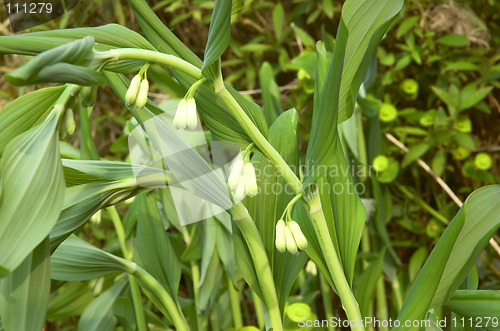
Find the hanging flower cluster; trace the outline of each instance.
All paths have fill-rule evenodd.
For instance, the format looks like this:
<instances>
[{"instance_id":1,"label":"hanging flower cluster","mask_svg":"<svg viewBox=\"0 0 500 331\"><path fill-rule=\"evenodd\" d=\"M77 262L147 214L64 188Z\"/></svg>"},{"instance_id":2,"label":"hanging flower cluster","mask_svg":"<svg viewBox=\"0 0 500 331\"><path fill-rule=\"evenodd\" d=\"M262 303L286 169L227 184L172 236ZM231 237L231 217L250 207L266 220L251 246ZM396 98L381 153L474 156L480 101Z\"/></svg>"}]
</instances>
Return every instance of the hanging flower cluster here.
<instances>
[{"instance_id":1,"label":"hanging flower cluster","mask_svg":"<svg viewBox=\"0 0 500 331\"><path fill-rule=\"evenodd\" d=\"M198 124L198 119L197 112L196 103L194 98L190 98L188 99L182 99L179 103L175 115L173 122L174 126L178 129L182 129L183 130L187 128L191 129L195 129Z\"/></svg>"},{"instance_id":2,"label":"hanging flower cluster","mask_svg":"<svg viewBox=\"0 0 500 331\"><path fill-rule=\"evenodd\" d=\"M302 231L298 223L292 220L290 215L294 204L303 195L298 195L290 201L285 210L281 218L276 225L276 231L275 244L278 251L282 253L286 251L293 254L298 254L299 250L303 250L307 249L308 245L307 240Z\"/></svg>"},{"instance_id":3,"label":"hanging flower cluster","mask_svg":"<svg viewBox=\"0 0 500 331\"><path fill-rule=\"evenodd\" d=\"M148 99L149 83L147 77L147 70L150 64L146 64L139 72L138 74L133 77L130 84L125 96L125 102L127 106L134 106L141 110L146 104Z\"/></svg>"},{"instance_id":4,"label":"hanging flower cluster","mask_svg":"<svg viewBox=\"0 0 500 331\"><path fill-rule=\"evenodd\" d=\"M196 103L194 97L194 95L199 86L207 81L206 78L202 78L191 85L183 99L179 103L177 107L173 122L174 126L178 129L184 130L188 128L192 130L198 126L198 116Z\"/></svg>"},{"instance_id":5,"label":"hanging flower cluster","mask_svg":"<svg viewBox=\"0 0 500 331\"><path fill-rule=\"evenodd\" d=\"M281 219L277 222L276 229L276 238L275 242L277 250L282 253L286 251L293 254L298 254L298 250L303 250L307 249L308 245L307 240L301 230L300 226L294 221L287 221L285 224L285 221Z\"/></svg>"},{"instance_id":6,"label":"hanging flower cluster","mask_svg":"<svg viewBox=\"0 0 500 331\"><path fill-rule=\"evenodd\" d=\"M242 201L247 195L251 197L255 196L258 192L258 188L256 179L255 170L251 162L247 161L246 163L243 159L239 159L234 161L228 180L228 184L230 189L233 193L237 201Z\"/></svg>"}]
</instances>

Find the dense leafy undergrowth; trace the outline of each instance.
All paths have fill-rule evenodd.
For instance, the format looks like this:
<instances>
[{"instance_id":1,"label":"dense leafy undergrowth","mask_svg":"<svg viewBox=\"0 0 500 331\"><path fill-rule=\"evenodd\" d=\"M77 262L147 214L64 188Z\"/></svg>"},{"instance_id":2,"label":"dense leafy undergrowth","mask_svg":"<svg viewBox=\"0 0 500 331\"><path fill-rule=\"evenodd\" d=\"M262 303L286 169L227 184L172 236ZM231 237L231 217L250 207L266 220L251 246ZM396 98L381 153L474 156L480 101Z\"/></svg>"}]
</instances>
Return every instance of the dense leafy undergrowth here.
<instances>
[{"instance_id":1,"label":"dense leafy undergrowth","mask_svg":"<svg viewBox=\"0 0 500 331\"><path fill-rule=\"evenodd\" d=\"M128 4L117 1L82 2L63 17L33 29L39 33L0 37L0 52L4 54L0 118L1 193L0 200L0 324L6 331L35 330L114 330L216 330L264 328L296 330L304 320L372 318L403 321L447 319L448 324L426 327L468 331L472 326L498 330L500 274L498 235L500 203L500 99L500 5L496 0L439 2L427 0L379 1L248 1L129 0ZM200 202L191 196L179 205L179 191L163 187L172 182L228 212L196 218L183 213ZM182 181L214 170L205 161L223 162L222 151L233 157L240 151L240 168L235 160L225 175L217 174L183 186ZM138 150L151 159L159 152L165 160L145 170L129 164L145 162ZM181 158L171 151L183 146L196 147ZM419 329L392 324L374 329ZM277 193L273 187L290 188Z\"/></svg>"}]
</instances>

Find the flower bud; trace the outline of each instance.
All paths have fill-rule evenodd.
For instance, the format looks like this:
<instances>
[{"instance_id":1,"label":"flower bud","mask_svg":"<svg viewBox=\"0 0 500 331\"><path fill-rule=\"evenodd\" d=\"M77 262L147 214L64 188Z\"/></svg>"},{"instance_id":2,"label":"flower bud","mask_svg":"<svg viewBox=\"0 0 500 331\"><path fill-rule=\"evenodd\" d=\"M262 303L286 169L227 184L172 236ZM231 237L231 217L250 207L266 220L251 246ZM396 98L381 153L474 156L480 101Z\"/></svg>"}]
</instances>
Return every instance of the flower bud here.
<instances>
[{"instance_id":1,"label":"flower bud","mask_svg":"<svg viewBox=\"0 0 500 331\"><path fill-rule=\"evenodd\" d=\"M239 180L235 193L235 197L237 201L242 201L245 197L246 194L245 189L245 180L243 176L239 178Z\"/></svg>"},{"instance_id":2,"label":"flower bud","mask_svg":"<svg viewBox=\"0 0 500 331\"><path fill-rule=\"evenodd\" d=\"M178 104L175 116L173 122L174 126L178 129L185 129L187 124L187 101L183 98Z\"/></svg>"},{"instance_id":3,"label":"flower bud","mask_svg":"<svg viewBox=\"0 0 500 331\"><path fill-rule=\"evenodd\" d=\"M98 87L96 86L86 86L84 87L83 87L80 93L80 102L81 106L85 108L94 106L96 102L97 92Z\"/></svg>"},{"instance_id":4,"label":"flower bud","mask_svg":"<svg viewBox=\"0 0 500 331\"><path fill-rule=\"evenodd\" d=\"M70 135L74 133L76 127L74 119L74 115L72 110L73 109L69 108L65 111L64 116L65 130L68 135Z\"/></svg>"},{"instance_id":5,"label":"flower bud","mask_svg":"<svg viewBox=\"0 0 500 331\"><path fill-rule=\"evenodd\" d=\"M461 132L468 133L472 131L472 123L470 119L468 117L464 116L457 116L459 117L455 120L454 127L455 129Z\"/></svg>"},{"instance_id":6,"label":"flower bud","mask_svg":"<svg viewBox=\"0 0 500 331\"><path fill-rule=\"evenodd\" d=\"M255 170L252 164L252 163L249 162L245 164L244 171L244 175L246 182L247 195L251 197L255 196L258 192L258 188L256 179Z\"/></svg>"},{"instance_id":7,"label":"flower bud","mask_svg":"<svg viewBox=\"0 0 500 331\"><path fill-rule=\"evenodd\" d=\"M131 81L130 85L126 93L125 98L125 102L127 106L129 106L133 105L136 101L137 96L141 82L141 78L140 75L135 75Z\"/></svg>"},{"instance_id":8,"label":"flower bud","mask_svg":"<svg viewBox=\"0 0 500 331\"><path fill-rule=\"evenodd\" d=\"M187 125L190 129L194 129L197 127L198 123L197 112L196 103L194 98L191 98L187 100Z\"/></svg>"},{"instance_id":9,"label":"flower bud","mask_svg":"<svg viewBox=\"0 0 500 331\"><path fill-rule=\"evenodd\" d=\"M290 228L288 224L286 224L285 229L285 234L286 246L289 253L293 254L297 254L298 252L297 246L294 239L293 235Z\"/></svg>"},{"instance_id":10,"label":"flower bud","mask_svg":"<svg viewBox=\"0 0 500 331\"><path fill-rule=\"evenodd\" d=\"M308 245L307 239L306 238L302 232L300 226L294 221L292 221L288 223L288 224L294 239L297 247L301 250L303 250L307 249Z\"/></svg>"},{"instance_id":11,"label":"flower bud","mask_svg":"<svg viewBox=\"0 0 500 331\"><path fill-rule=\"evenodd\" d=\"M275 243L276 247L279 252L284 253L286 250L285 229L285 224L283 220L279 220L276 225L276 234Z\"/></svg>"},{"instance_id":12,"label":"flower bud","mask_svg":"<svg viewBox=\"0 0 500 331\"><path fill-rule=\"evenodd\" d=\"M240 178L241 177L244 165L244 161L241 159L237 159L239 160L234 161L232 167L228 180L228 184L231 191L235 191L238 185Z\"/></svg>"},{"instance_id":13,"label":"flower bud","mask_svg":"<svg viewBox=\"0 0 500 331\"><path fill-rule=\"evenodd\" d=\"M397 109L392 105L387 103L383 103L379 111L379 119L384 122L389 122L394 121L397 117Z\"/></svg>"},{"instance_id":14,"label":"flower bud","mask_svg":"<svg viewBox=\"0 0 500 331\"><path fill-rule=\"evenodd\" d=\"M141 109L146 105L148 97L149 83L147 79L141 81L135 104L138 109Z\"/></svg>"},{"instance_id":15,"label":"flower bud","mask_svg":"<svg viewBox=\"0 0 500 331\"><path fill-rule=\"evenodd\" d=\"M389 165L389 160L386 156L381 154L375 157L372 163L373 167L374 170L378 173L379 173L383 172L388 169Z\"/></svg>"},{"instance_id":16,"label":"flower bud","mask_svg":"<svg viewBox=\"0 0 500 331\"><path fill-rule=\"evenodd\" d=\"M490 157L487 153L481 152L482 153L478 153L475 157L474 163L477 169L482 170L489 170L492 166L493 162L491 156Z\"/></svg>"}]
</instances>

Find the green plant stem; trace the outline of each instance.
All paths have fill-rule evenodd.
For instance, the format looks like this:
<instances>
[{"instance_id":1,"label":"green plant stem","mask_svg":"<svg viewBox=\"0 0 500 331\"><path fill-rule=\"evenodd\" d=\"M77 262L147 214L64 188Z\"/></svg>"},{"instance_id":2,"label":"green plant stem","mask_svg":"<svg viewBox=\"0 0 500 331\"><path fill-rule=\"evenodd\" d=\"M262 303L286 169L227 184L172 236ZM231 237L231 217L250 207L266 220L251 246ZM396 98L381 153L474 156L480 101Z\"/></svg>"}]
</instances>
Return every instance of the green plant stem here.
<instances>
[{"instance_id":1,"label":"green plant stem","mask_svg":"<svg viewBox=\"0 0 500 331\"><path fill-rule=\"evenodd\" d=\"M386 300L386 295L384 283L383 274L379 279L377 283L376 292L376 300L377 314L377 318L382 321L387 321L388 319L388 312ZM386 325L384 328L383 323L382 323L379 328L380 331L388 331L389 329Z\"/></svg>"},{"instance_id":2,"label":"green plant stem","mask_svg":"<svg viewBox=\"0 0 500 331\"><path fill-rule=\"evenodd\" d=\"M401 288L397 274L394 278L394 279L392 282L392 286L394 297L396 311L400 311L403 304L403 301Z\"/></svg>"},{"instance_id":3,"label":"green plant stem","mask_svg":"<svg viewBox=\"0 0 500 331\"><path fill-rule=\"evenodd\" d=\"M330 287L324 277L321 273L319 273L319 277L321 292L324 310L325 312L325 319L329 319L334 316L334 314L332 304L330 297ZM332 331L336 330L335 329L329 322L328 325L327 330Z\"/></svg>"},{"instance_id":4,"label":"green plant stem","mask_svg":"<svg viewBox=\"0 0 500 331\"><path fill-rule=\"evenodd\" d=\"M445 225L449 225L449 220L421 199L413 194L407 189L402 185L395 183L396 187L407 197L415 202L428 212L438 220Z\"/></svg>"},{"instance_id":5,"label":"green plant stem","mask_svg":"<svg viewBox=\"0 0 500 331\"><path fill-rule=\"evenodd\" d=\"M206 322L202 315L198 313L198 309L200 293L200 289L198 288L198 284L200 280L200 270L199 266L196 262L192 261L191 264L192 277L194 294L195 298L195 309L197 324L197 330L203 330L205 326Z\"/></svg>"},{"instance_id":6,"label":"green plant stem","mask_svg":"<svg viewBox=\"0 0 500 331\"><path fill-rule=\"evenodd\" d=\"M258 129L227 89L223 89L217 94L224 102L240 125L267 159L271 160L271 161L291 186L296 194L302 193L303 184L280 155Z\"/></svg>"},{"instance_id":7,"label":"green plant stem","mask_svg":"<svg viewBox=\"0 0 500 331\"><path fill-rule=\"evenodd\" d=\"M227 273L227 284L229 292L230 299L232 312L233 316L234 326L236 330L240 329L243 325L243 323L241 311L239 302L238 293L234 287L231 277Z\"/></svg>"},{"instance_id":8,"label":"green plant stem","mask_svg":"<svg viewBox=\"0 0 500 331\"><path fill-rule=\"evenodd\" d=\"M315 192L315 197L310 200L310 214L312 219L312 223L314 228L330 274L331 275L345 312L350 321L360 321L350 328L352 330L363 331L365 330L361 323L362 319L358 304L346 278L339 258L330 237L328 227L322 209L318 192Z\"/></svg>"},{"instance_id":9,"label":"green plant stem","mask_svg":"<svg viewBox=\"0 0 500 331\"><path fill-rule=\"evenodd\" d=\"M250 252L256 273L266 309L268 310L271 325L274 331L283 331L283 324L278 302L276 290L271 269L263 243L257 228L256 227L246 208L241 202L232 207L229 211L234 221L241 231L244 237Z\"/></svg>"},{"instance_id":10,"label":"green plant stem","mask_svg":"<svg viewBox=\"0 0 500 331\"><path fill-rule=\"evenodd\" d=\"M200 289L198 288L198 284L200 280L200 267L196 261L191 261L190 266L191 264L192 283L194 295L195 303L194 302L197 326L196 330L200 331L206 329L208 323L206 319L206 314L199 314L198 311L200 293ZM187 247L191 241L191 236L188 231L186 227L182 226L177 229L182 235Z\"/></svg>"},{"instance_id":11,"label":"green plant stem","mask_svg":"<svg viewBox=\"0 0 500 331\"><path fill-rule=\"evenodd\" d=\"M142 300L139 287L136 280L132 275L128 274L128 279L131 292L133 305L137 324L137 331L147 331L147 326L142 303ZM132 257L131 253L130 253L126 244L126 237L124 228L119 215L117 211L115 206L112 206L107 209L110 214L120 245L124 258L131 261Z\"/></svg>"},{"instance_id":12,"label":"green plant stem","mask_svg":"<svg viewBox=\"0 0 500 331\"><path fill-rule=\"evenodd\" d=\"M361 248L363 253L369 253L371 252L370 243L370 238L369 227L365 226L364 231L361 238ZM369 265L369 262L365 260L367 259L362 259L362 268L365 272ZM367 314L367 316L373 316L373 305L370 305ZM369 331L374 330L374 326L371 324L365 328Z\"/></svg>"},{"instance_id":13,"label":"green plant stem","mask_svg":"<svg viewBox=\"0 0 500 331\"><path fill-rule=\"evenodd\" d=\"M95 59L109 59L115 62L121 60L143 60L148 62L161 64L181 71L199 80L203 78L201 71L199 68L184 60L176 56L155 51L131 48L122 48L118 49L114 49L103 52L95 52Z\"/></svg>"},{"instance_id":14,"label":"green plant stem","mask_svg":"<svg viewBox=\"0 0 500 331\"><path fill-rule=\"evenodd\" d=\"M139 286L136 279L132 275L128 274L128 279L131 292L133 305L137 323L137 331L148 331L145 315L144 313L142 300Z\"/></svg>"},{"instance_id":15,"label":"green plant stem","mask_svg":"<svg viewBox=\"0 0 500 331\"><path fill-rule=\"evenodd\" d=\"M174 326L177 331L189 331L189 327L184 317L180 311L179 308L170 295L158 281L145 270L137 265L136 270L131 274L136 277L139 282L156 297L163 306L168 313Z\"/></svg>"},{"instance_id":16,"label":"green plant stem","mask_svg":"<svg viewBox=\"0 0 500 331\"><path fill-rule=\"evenodd\" d=\"M254 305L257 322L259 329L263 329L265 325L265 321L263 312L262 308L262 304L260 299L257 295L252 289L251 292L252 298Z\"/></svg>"}]
</instances>

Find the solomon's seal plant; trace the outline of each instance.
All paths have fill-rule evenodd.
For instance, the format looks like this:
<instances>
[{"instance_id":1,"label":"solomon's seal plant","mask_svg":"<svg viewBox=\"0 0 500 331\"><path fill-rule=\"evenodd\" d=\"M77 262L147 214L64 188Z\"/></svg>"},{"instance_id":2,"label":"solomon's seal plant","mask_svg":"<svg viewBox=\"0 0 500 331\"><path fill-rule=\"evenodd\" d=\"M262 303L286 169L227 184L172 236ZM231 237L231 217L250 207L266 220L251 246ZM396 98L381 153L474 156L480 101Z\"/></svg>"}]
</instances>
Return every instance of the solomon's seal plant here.
<instances>
[{"instance_id":1,"label":"solomon's seal plant","mask_svg":"<svg viewBox=\"0 0 500 331\"><path fill-rule=\"evenodd\" d=\"M311 59L312 126L305 156L299 154L298 113L294 108L266 117L261 108L223 81L221 57L231 40L231 16L243 7L243 1L215 0L202 61L158 19L144 0L129 0L129 4L144 36L119 25L28 33L0 38L0 53L34 56L24 65L5 76L12 85L55 84L18 97L0 112L1 195L0 210L0 320L5 331L41 330L46 319L59 319L78 292L83 296L78 328L84 330L112 330L118 323L125 329L219 330L222 324L243 330L241 303L252 300L260 329L283 331L287 319L316 316L305 303L294 303L289 294L309 258L307 277L314 277L317 269L323 292L335 291L349 320L360 321L371 315L376 291L379 314L387 311L383 266L390 265L394 296L398 324L394 329L417 330L404 322L425 319L429 311L445 307L462 316L477 316L493 293L477 292L473 282L474 262L500 225L500 186L486 186L472 193L452 220L411 285L403 293L395 271L401 264L385 230L386 216L381 202L375 208L355 190L359 182L369 185L374 198L379 200L386 188L380 185L395 180L400 165L380 149L366 149L362 116L357 106L358 93L375 55L377 46L403 7L403 0L347 0L343 5L336 38L316 43ZM109 85L133 117L127 131L142 137L129 151L144 150L148 159L131 163L101 159L92 139L89 119L99 86ZM80 231L94 214L103 210L116 232L116 243L101 249L79 237ZM149 82L159 78L150 71L153 65L185 92L183 99L158 106L148 99ZM394 122L399 114L393 105L387 103L374 105L367 119L370 137L379 140L381 122ZM73 160L62 156L58 136L75 132L73 113L78 107L80 118L80 150ZM382 174L375 178L353 175L344 148L356 142L359 163L374 165ZM373 214L379 235L373 259L357 263L359 246L369 256L371 235L361 236ZM198 201L206 202L205 218L190 225ZM474 166L484 171L492 166L492 160L478 153ZM91 280L97 299L85 297L86 285L79 282ZM408 80L402 88L413 97L419 88ZM473 299L476 309L464 309L463 296ZM323 297L326 314L333 314L328 294ZM221 154L230 165L210 161ZM218 312L231 309L231 319L225 318ZM362 323L354 323L352 330L366 330ZM206 138L211 149L199 151ZM267 189L274 185L285 189L278 191ZM122 216L118 207L128 210ZM360 97L360 106L368 103Z\"/></svg>"}]
</instances>

